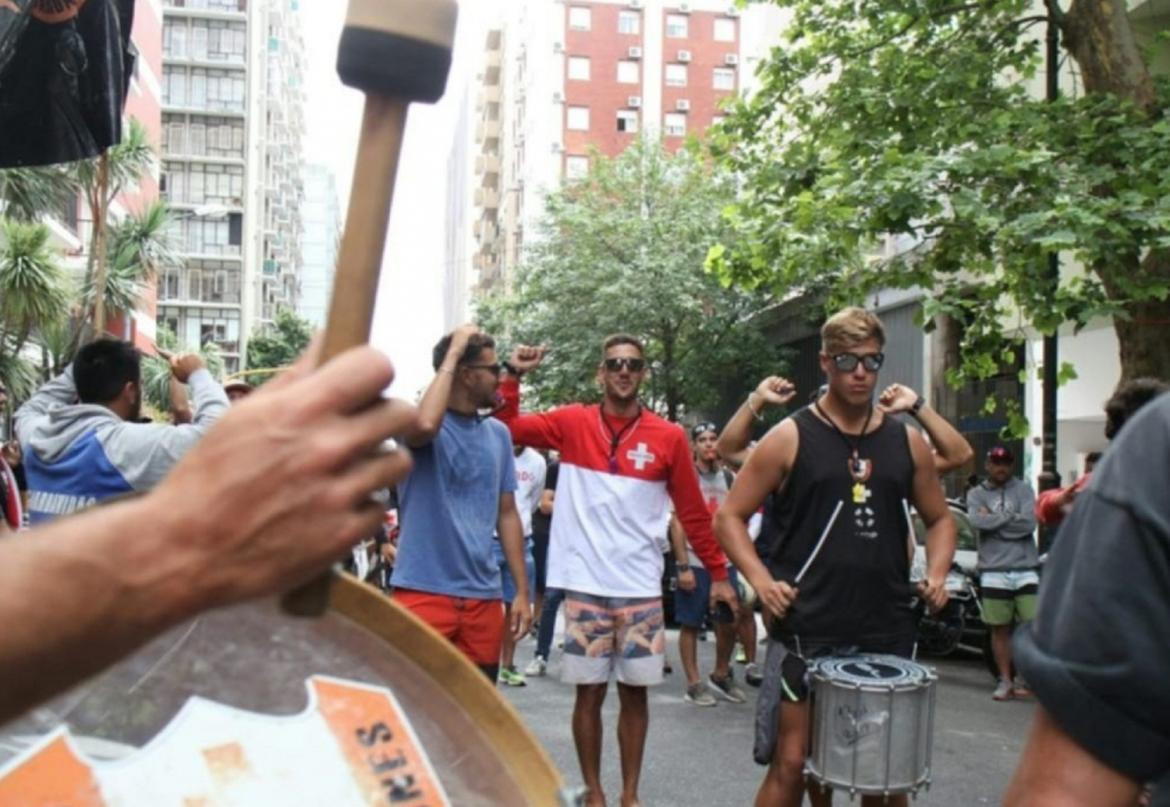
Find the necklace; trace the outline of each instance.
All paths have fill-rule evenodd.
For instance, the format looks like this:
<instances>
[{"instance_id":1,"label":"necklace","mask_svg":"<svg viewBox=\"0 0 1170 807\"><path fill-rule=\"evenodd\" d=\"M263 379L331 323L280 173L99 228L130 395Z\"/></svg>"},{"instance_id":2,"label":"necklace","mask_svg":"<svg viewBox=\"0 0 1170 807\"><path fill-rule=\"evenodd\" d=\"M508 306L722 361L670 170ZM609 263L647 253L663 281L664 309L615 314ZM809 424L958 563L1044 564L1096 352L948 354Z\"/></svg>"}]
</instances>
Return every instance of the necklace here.
<instances>
[{"instance_id":1,"label":"necklace","mask_svg":"<svg viewBox=\"0 0 1170 807\"><path fill-rule=\"evenodd\" d=\"M819 415L826 420L836 433L845 443L851 455L849 463L849 471L855 482L863 482L865 475L865 468L859 456L859 449L871 421L873 410L872 404L868 409L866 417L860 433L855 441L851 441L849 436L845 434L831 417L825 412L818 402L814 402L814 407Z\"/></svg>"},{"instance_id":2,"label":"necklace","mask_svg":"<svg viewBox=\"0 0 1170 807\"><path fill-rule=\"evenodd\" d=\"M642 408L639 403L637 414L628 422L615 432L604 412L603 407L599 407L599 415L604 428L610 439L610 448L608 460L608 468L610 473L615 473L619 471L616 451L627 433L632 431L639 421L642 413Z\"/></svg>"}]
</instances>

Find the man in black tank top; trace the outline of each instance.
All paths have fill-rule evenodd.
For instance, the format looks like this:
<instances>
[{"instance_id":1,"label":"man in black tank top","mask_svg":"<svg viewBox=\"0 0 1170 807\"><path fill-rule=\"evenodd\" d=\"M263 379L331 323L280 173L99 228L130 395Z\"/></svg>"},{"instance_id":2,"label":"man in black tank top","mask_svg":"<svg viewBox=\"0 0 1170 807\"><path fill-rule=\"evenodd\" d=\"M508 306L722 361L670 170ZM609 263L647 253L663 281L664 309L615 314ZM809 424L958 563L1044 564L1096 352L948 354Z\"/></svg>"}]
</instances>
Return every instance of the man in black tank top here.
<instances>
[{"instance_id":1,"label":"man in black tank top","mask_svg":"<svg viewBox=\"0 0 1170 807\"><path fill-rule=\"evenodd\" d=\"M826 394L773 428L752 451L716 518L716 532L728 556L758 591L770 629L767 668L785 670L783 708L757 715L757 726L778 726L774 748L757 749L757 760L769 764L756 804L799 806L805 789L804 769L809 731L809 707L803 685L801 659L850 650L911 655L914 639L907 548L909 506L915 506L926 524L927 577L919 591L933 609L946 604L945 577L954 555L956 532L939 483L930 447L918 432L889 417L872 404L885 336L879 319L862 309L849 307L830 318L823 327L820 362L828 381ZM784 533L765 566L750 541L744 523L771 492L780 490L789 506ZM861 804L907 804L905 797L866 797ZM813 786L808 793L814 805L830 804L830 794ZM761 702L779 703L761 690Z\"/></svg>"}]
</instances>

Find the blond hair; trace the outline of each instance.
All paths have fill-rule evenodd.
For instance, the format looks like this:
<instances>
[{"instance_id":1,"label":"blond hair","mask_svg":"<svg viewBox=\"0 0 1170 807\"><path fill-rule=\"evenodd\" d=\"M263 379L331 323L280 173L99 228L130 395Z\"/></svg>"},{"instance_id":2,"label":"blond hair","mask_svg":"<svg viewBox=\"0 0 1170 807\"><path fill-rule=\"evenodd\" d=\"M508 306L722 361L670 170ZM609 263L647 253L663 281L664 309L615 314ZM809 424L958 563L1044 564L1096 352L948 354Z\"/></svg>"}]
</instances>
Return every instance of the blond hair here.
<instances>
[{"instance_id":1,"label":"blond hair","mask_svg":"<svg viewBox=\"0 0 1170 807\"><path fill-rule=\"evenodd\" d=\"M850 350L869 340L877 340L880 346L885 347L885 333L883 325L877 316L860 307L848 307L831 316L821 328L822 351L830 356Z\"/></svg>"}]
</instances>

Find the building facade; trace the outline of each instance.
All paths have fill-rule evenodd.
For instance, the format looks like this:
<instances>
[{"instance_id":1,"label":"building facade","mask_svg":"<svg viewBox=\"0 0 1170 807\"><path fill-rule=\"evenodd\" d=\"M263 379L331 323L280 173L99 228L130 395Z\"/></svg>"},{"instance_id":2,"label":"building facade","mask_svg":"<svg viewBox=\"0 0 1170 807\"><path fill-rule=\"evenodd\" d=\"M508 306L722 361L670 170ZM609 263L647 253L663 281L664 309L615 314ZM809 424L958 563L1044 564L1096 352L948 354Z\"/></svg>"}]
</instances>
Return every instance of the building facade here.
<instances>
[{"instance_id":1,"label":"building facade","mask_svg":"<svg viewBox=\"0 0 1170 807\"><path fill-rule=\"evenodd\" d=\"M295 301L296 273L299 269L303 99L299 84L304 62L296 0L164 0L162 38L162 156L161 193L174 210L176 241L184 266L164 273L158 287L158 319L188 347L217 343L230 373L243 367L248 335L256 325L272 317L276 303Z\"/></svg>"},{"instance_id":2,"label":"building facade","mask_svg":"<svg viewBox=\"0 0 1170 807\"><path fill-rule=\"evenodd\" d=\"M319 328L325 326L338 253L341 222L341 212L334 175L326 166L310 163L306 166L302 213L303 227L301 239L302 265L298 313Z\"/></svg>"},{"instance_id":3,"label":"building facade","mask_svg":"<svg viewBox=\"0 0 1170 807\"><path fill-rule=\"evenodd\" d=\"M477 90L476 165L473 202L475 249L471 264L481 293L506 284L538 227L547 194L566 181L586 175L593 153L613 158L644 133L660 138L668 149L678 149L689 135L701 135L722 117L722 105L742 92L750 92L754 68L781 27L779 11L770 5L752 4L741 11L733 2L720 0L572 0L521 0L508 5L502 23L487 36Z\"/></svg>"}]
</instances>

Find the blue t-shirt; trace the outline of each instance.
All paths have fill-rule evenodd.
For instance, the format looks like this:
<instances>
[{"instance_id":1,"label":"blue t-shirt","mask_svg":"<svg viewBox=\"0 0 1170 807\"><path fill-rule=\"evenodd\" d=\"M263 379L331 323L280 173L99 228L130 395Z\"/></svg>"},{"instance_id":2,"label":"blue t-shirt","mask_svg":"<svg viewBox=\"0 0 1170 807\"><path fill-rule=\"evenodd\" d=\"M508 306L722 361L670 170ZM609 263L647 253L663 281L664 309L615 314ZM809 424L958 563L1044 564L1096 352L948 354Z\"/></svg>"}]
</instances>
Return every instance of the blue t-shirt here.
<instances>
[{"instance_id":1,"label":"blue t-shirt","mask_svg":"<svg viewBox=\"0 0 1170 807\"><path fill-rule=\"evenodd\" d=\"M466 598L499 600L501 596L501 577L492 552L501 494L517 490L510 434L505 426L495 418L470 417L449 411L444 416L438 435L430 444L413 449L413 470L399 487L401 534L391 584L395 587Z\"/></svg>"}]
</instances>

